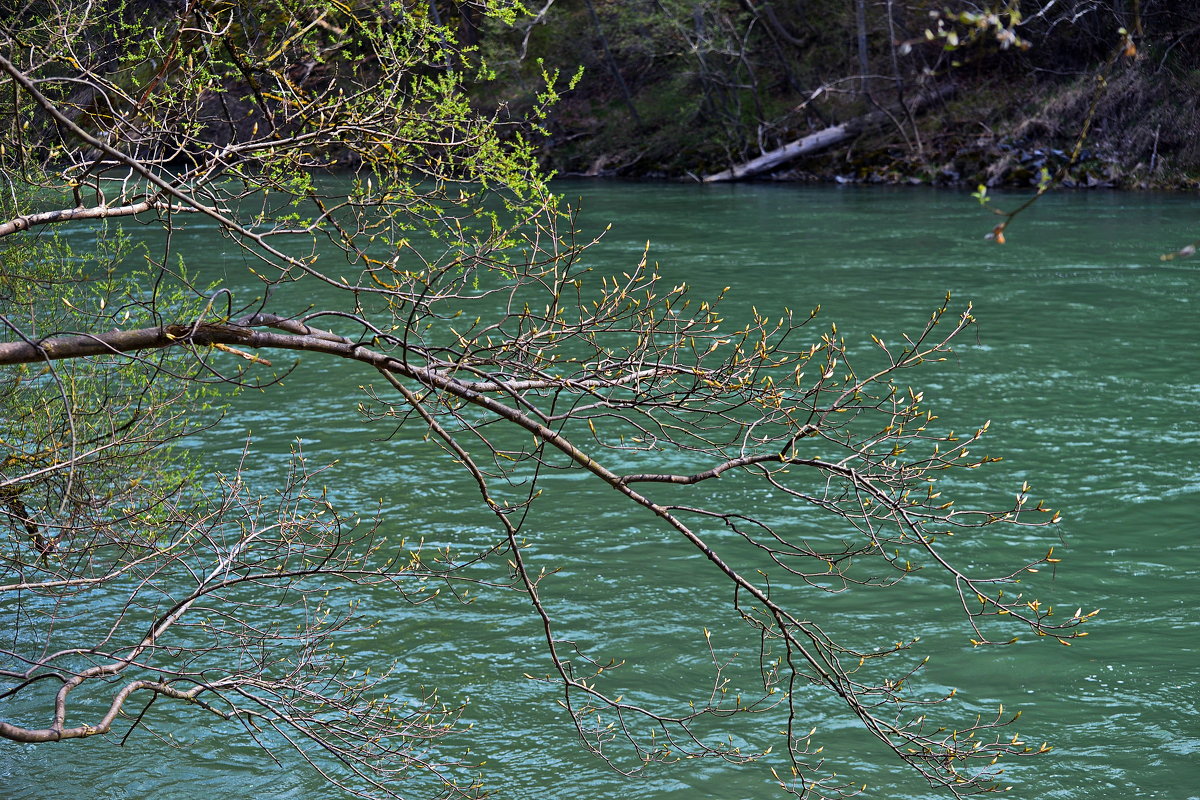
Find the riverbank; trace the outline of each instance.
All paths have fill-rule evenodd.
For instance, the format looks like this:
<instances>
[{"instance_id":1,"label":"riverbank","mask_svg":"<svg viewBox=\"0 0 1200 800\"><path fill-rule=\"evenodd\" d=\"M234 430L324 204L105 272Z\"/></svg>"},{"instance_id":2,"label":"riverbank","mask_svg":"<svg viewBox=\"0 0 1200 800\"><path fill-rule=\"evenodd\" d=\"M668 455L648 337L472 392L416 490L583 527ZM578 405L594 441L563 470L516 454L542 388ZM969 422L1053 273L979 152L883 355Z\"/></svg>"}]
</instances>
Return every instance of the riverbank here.
<instances>
[{"instance_id":1,"label":"riverbank","mask_svg":"<svg viewBox=\"0 0 1200 800\"><path fill-rule=\"evenodd\" d=\"M1186 190L1200 188L1200 114L1196 91L1181 83L1200 82L1200 75L1164 76L1135 63L1104 82L1093 75L1059 79L960 80L956 94L918 116L892 113L890 123L754 177L766 181L1025 188L1049 178L1067 188L1111 188L1129 190ZM733 164L732 152L722 161L707 143L679 131L679 121L654 128L627 126L621 115L598 114L594 92L567 94L553 113L542 157L546 167L564 176L696 180ZM862 103L834 102L809 127L794 127L772 139L799 138L853 118ZM740 159L759 155L765 147L736 154Z\"/></svg>"},{"instance_id":2,"label":"riverbank","mask_svg":"<svg viewBox=\"0 0 1200 800\"><path fill-rule=\"evenodd\" d=\"M543 120L542 164L561 175L695 180L716 174L812 136L876 116L875 123L824 150L781 163L755 180L1009 187L1037 186L1048 175L1065 186L1131 189L1191 189L1200 186L1200 19L1182 3L1156 2L1102 15L1094 6L1052 5L1027 18L958 14L928 3L887 4L888 14L866 5L861 19L832 9L820 14L774 15L769 5L744 13L721 5L685 18L666 6L641 15L628 3L558 3L529 23L480 35L480 53L495 72L473 92L479 108L514 121L528 117L546 77L558 75L563 92ZM568 91L566 78L584 70Z\"/></svg>"}]
</instances>

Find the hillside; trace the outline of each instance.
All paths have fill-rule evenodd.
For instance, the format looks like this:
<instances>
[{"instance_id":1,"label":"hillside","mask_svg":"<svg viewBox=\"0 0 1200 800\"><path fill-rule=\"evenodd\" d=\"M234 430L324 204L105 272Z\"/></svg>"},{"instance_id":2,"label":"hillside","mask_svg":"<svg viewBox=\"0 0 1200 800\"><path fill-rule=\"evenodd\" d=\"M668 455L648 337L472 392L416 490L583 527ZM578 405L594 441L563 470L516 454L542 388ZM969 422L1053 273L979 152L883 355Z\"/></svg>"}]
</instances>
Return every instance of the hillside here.
<instances>
[{"instance_id":1,"label":"hillside","mask_svg":"<svg viewBox=\"0 0 1200 800\"><path fill-rule=\"evenodd\" d=\"M825 151L784 164L760 177L782 180L927 183L943 185L1029 185L1060 171L1064 184L1129 188L1193 186L1200 175L1200 8L1181 0L1096 0L991 3L980 13L974 4L900 0L718 0L709 3L674 0L552 0L511 28L473 28L465 11L450 21L467 41L476 43L496 75L476 92L481 106L499 105L516 117L531 107L544 69L570 76L582 62L583 74L552 110L541 157L560 174L687 179L712 174L818 131L874 113L885 121ZM919 99L932 94L939 99L917 110Z\"/></svg>"}]
</instances>

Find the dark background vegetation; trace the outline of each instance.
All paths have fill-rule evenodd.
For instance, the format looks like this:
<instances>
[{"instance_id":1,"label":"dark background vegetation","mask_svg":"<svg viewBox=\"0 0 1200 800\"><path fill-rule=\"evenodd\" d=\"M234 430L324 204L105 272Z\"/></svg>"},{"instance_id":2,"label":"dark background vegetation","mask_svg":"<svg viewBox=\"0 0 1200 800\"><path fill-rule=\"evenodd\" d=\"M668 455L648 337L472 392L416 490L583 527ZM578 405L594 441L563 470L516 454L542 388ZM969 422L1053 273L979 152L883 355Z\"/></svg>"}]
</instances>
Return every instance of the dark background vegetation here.
<instances>
[{"instance_id":1,"label":"dark background vegetation","mask_svg":"<svg viewBox=\"0 0 1200 800\"><path fill-rule=\"evenodd\" d=\"M813 132L881 108L889 112L891 123L835 150L787 165L773 176L781 179L950 184L1030 185L1044 166L1053 172L1067 165L1086 125L1087 137L1064 178L1066 184L1136 187L1190 186L1200 174L1197 98L1200 94L1200 6L1189 0L1028 0L1021 2L942 0L555 0L544 7L534 0L535 23L526 18L513 28L476 29L468 8L449 3L439 12L481 50L497 76L478 90L480 104L504 103L517 116L531 103L543 66L569 75L582 63L583 77L553 110L542 157L559 173L674 178L711 173ZM954 92L917 114L915 98L938 90Z\"/></svg>"},{"instance_id":2,"label":"dark background vegetation","mask_svg":"<svg viewBox=\"0 0 1200 800\"><path fill-rule=\"evenodd\" d=\"M1008 186L1036 186L1044 168L1064 185L1130 188L1185 188L1200 180L1200 5L1192 0L526 0L514 23L498 21L473 2L438 0L393 4L359 0L353 12L367 16L419 15L443 26L488 67L479 75L449 43L444 61L426 65L429 70L467 69L477 109L518 131L540 114L547 75L557 75L558 97L537 137L542 163L557 174L682 179L701 178L820 130L875 112L888 120L836 147L785 164L761 177L780 180ZM253 64L242 78L210 98L211 140L225 145L232 129L270 118L270 99L255 94ZM319 86L361 65L358 49L347 43L289 68L296 85ZM187 0L131 0L121 6L131 19L159 15L167 23L179 15ZM118 45L109 32L95 31L91 48L99 62ZM266 28L285 21L267 15L246 25ZM62 98L84 108L87 98Z\"/></svg>"}]
</instances>

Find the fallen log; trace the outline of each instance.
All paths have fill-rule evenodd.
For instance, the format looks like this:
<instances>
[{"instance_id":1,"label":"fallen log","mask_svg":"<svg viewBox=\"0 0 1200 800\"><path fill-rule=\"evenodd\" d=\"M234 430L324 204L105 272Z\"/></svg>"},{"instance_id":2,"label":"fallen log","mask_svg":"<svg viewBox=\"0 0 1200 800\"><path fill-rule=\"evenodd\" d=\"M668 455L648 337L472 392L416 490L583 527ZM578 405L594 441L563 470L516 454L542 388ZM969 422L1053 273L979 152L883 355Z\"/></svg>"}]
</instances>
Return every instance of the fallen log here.
<instances>
[{"instance_id":1,"label":"fallen log","mask_svg":"<svg viewBox=\"0 0 1200 800\"><path fill-rule=\"evenodd\" d=\"M764 173L780 165L800 157L823 150L887 124L902 107L888 110L878 110L838 125L829 127L801 138L723 171L705 176L702 180L706 183L732 181L750 177ZM953 94L955 88L948 86L934 92L926 93L917 97L910 111L914 112L935 101L943 99Z\"/></svg>"}]
</instances>

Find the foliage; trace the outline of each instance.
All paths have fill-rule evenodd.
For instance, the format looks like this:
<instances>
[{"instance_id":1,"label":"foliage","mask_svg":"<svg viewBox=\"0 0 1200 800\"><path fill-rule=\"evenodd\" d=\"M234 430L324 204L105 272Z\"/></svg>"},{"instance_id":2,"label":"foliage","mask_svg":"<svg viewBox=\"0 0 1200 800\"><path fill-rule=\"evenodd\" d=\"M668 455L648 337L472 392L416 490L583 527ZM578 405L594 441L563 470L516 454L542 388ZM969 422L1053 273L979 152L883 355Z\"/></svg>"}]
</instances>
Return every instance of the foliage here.
<instances>
[{"instance_id":1,"label":"foliage","mask_svg":"<svg viewBox=\"0 0 1200 800\"><path fill-rule=\"evenodd\" d=\"M993 461L973 452L987 424L965 436L938 431L920 393L903 383L909 370L943 358L974 317L943 304L914 336L878 346L877 360L860 365L837 330L786 310L726 323L719 298L695 297L687 285L667 286L646 258L620 275L595 274L572 215L548 191L525 133L471 110L466 82L485 73L432 7L191 0L183 6L31 2L2 22L4 91L14 108L0 157L14 206L3 239L6 332L0 348L6 414L0 588L15 624L0 654L0 697L29 703L43 723L3 716L0 737L34 743L109 734L124 713L140 731L150 702L175 701L222 731L239 729L267 748L288 745L349 793L394 797L401 776L432 797L482 794L473 771L436 747L456 726L458 711L407 686L407 706L386 663L370 676L346 673L338 637L361 624L355 605L325 598L332 587L381 586L418 605L433 585L483 584L523 593L542 631L546 668L585 748L629 773L682 757L755 761L719 733L721 718L770 711L785 716L783 790L815 798L852 794L853 787L826 773L804 725L806 697L820 691L932 784L958 796L998 788L998 759L1040 751L1008 732L1004 712L956 725L932 721L939 700L911 690L920 670L905 659L918 631L876 650L847 645L809 616L801 586L817 594L901 587L920 568L937 575L963 609L976 646L1010 642L1022 630L1069 645L1088 614L1052 619L1050 606L1011 591L1023 573L1056 561L1052 551L994 575L956 566L941 544L959 530L1048 525L1058 517L1022 488L1008 507L963 510L941 495L940 476ZM539 588L546 575L527 561L528 509L552 501L554 471L581 474L695 549L697 559L733 590L729 611L761 643L760 697L730 697L713 688L683 714L625 700L608 664L574 641ZM300 451L276 486L254 491L241 472L205 474L169 449L198 424L221 424L205 392L249 385L271 390L281 375L266 358L275 350L343 361L363 374L362 414L394 426L394 437L429 436L474 486L497 531L493 546L476 559L385 543L375 523L338 510ZM769 516L731 507L710 486L724 474L827 516L836 533L823 542L804 538ZM187 233L236 249L257 289L197 284L182 267ZM160 232L154 246L133 250L109 227L87 262L46 231L133 219ZM137 255L147 271L129 283L108 275L104 265ZM67 710L85 697L104 706L88 723L67 725ZM327 190L321 171L345 167L350 191ZM481 559L505 569L484 582L464 570ZM535 104L553 102L557 75L549 70Z\"/></svg>"},{"instance_id":2,"label":"foliage","mask_svg":"<svg viewBox=\"0 0 1200 800\"><path fill-rule=\"evenodd\" d=\"M45 564L63 546L85 560L94 559L106 540L109 521L102 509L115 509L142 546L154 543L163 515L161 496L175 493L192 479L190 466L170 455L170 443L198 430L212 392L179 353L164 351L139 359L112 357L58 364L22 364L6 369L0 395L6 412L0 420L0 489L11 522L28 534L28 541L6 540L4 545L17 548L5 561L19 566L26 560L20 551L32 546ZM65 330L90 330L150 324L161 314L186 316L189 305L176 294L147 292L110 274L131 253L128 239L116 234L99 238L90 252L79 254L58 234L17 241L3 248L0 287L6 333L30 339Z\"/></svg>"}]
</instances>

